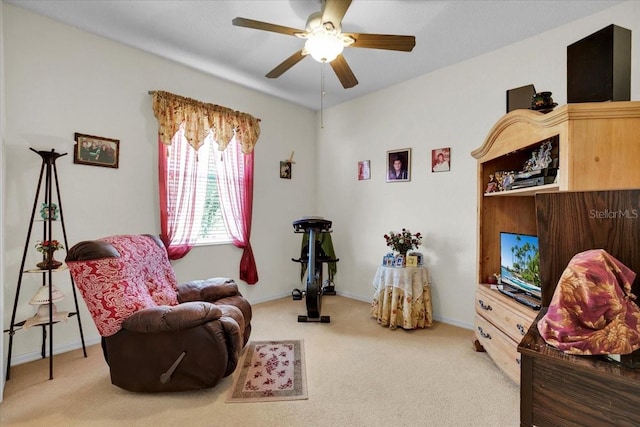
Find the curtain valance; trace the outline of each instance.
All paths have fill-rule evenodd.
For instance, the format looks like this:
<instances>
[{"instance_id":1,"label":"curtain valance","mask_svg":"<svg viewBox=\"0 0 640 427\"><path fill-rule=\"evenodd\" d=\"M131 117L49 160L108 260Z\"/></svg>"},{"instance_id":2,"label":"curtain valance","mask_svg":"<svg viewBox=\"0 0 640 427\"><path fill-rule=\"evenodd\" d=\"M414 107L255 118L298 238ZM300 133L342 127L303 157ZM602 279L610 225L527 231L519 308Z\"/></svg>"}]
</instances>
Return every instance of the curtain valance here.
<instances>
[{"instance_id":1,"label":"curtain valance","mask_svg":"<svg viewBox=\"0 0 640 427\"><path fill-rule=\"evenodd\" d=\"M242 148L242 152L246 154L251 153L260 135L259 119L248 114L232 110L228 108L199 101L162 91L153 91L153 108L154 114L158 121L158 135L161 142L166 145L170 145L173 137L184 122L185 126L184 134L191 146L196 150L202 145L209 132L213 131L213 136L218 145L220 150L224 150L234 136Z\"/></svg>"}]
</instances>

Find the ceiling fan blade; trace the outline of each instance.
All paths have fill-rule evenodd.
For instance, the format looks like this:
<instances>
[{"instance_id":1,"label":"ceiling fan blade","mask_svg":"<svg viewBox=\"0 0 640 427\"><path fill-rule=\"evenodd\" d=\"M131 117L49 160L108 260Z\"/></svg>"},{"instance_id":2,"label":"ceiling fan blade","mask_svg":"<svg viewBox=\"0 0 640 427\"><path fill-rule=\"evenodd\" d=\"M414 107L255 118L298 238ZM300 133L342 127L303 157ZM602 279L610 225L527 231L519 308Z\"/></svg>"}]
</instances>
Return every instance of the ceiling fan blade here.
<instances>
[{"instance_id":1,"label":"ceiling fan blade","mask_svg":"<svg viewBox=\"0 0 640 427\"><path fill-rule=\"evenodd\" d=\"M351 0L324 0L322 12L322 23L328 22L332 22L336 27L340 26L342 20L345 14L351 3Z\"/></svg>"},{"instance_id":2,"label":"ceiling fan blade","mask_svg":"<svg viewBox=\"0 0 640 427\"><path fill-rule=\"evenodd\" d=\"M246 18L237 17L232 20L232 24L235 26L250 28L260 30L267 31L289 35L293 36L297 33L305 33L305 31L293 28L250 19Z\"/></svg>"},{"instance_id":3,"label":"ceiling fan blade","mask_svg":"<svg viewBox=\"0 0 640 427\"><path fill-rule=\"evenodd\" d=\"M358 81L350 68L342 54L340 54L332 61L329 63L345 89L351 88L357 85Z\"/></svg>"},{"instance_id":4,"label":"ceiling fan blade","mask_svg":"<svg viewBox=\"0 0 640 427\"><path fill-rule=\"evenodd\" d=\"M410 52L415 45L415 36L397 35L372 34L344 33L344 34L352 37L356 41L349 47L365 48L380 49L401 51Z\"/></svg>"},{"instance_id":5,"label":"ceiling fan blade","mask_svg":"<svg viewBox=\"0 0 640 427\"><path fill-rule=\"evenodd\" d=\"M302 49L292 55L268 73L266 75L267 78L276 78L280 76L300 61L306 57Z\"/></svg>"}]
</instances>

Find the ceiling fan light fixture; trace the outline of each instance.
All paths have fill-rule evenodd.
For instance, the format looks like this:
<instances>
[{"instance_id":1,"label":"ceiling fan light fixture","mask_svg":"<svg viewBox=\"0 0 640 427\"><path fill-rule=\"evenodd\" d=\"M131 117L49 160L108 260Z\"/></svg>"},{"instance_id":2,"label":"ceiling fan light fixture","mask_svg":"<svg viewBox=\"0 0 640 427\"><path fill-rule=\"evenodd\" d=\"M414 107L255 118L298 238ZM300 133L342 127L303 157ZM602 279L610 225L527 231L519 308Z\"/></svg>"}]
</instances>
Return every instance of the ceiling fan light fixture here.
<instances>
[{"instance_id":1,"label":"ceiling fan light fixture","mask_svg":"<svg viewBox=\"0 0 640 427\"><path fill-rule=\"evenodd\" d=\"M324 63L333 61L337 56L341 54L344 49L344 41L334 32L329 32L320 30L309 34L306 42L305 43L305 51L313 57L318 62Z\"/></svg>"},{"instance_id":2,"label":"ceiling fan light fixture","mask_svg":"<svg viewBox=\"0 0 640 427\"><path fill-rule=\"evenodd\" d=\"M311 14L308 18L304 31L294 28L246 18L237 17L232 20L232 25L298 37L306 41L304 47L296 52L279 64L264 76L268 78L277 78L308 56L321 63L331 62L331 67L345 89L351 88L357 85L358 81L342 53L345 47L350 47L410 52L415 47L415 36L387 34L342 33L342 21L353 0L314 0L322 3L322 10Z\"/></svg>"}]
</instances>

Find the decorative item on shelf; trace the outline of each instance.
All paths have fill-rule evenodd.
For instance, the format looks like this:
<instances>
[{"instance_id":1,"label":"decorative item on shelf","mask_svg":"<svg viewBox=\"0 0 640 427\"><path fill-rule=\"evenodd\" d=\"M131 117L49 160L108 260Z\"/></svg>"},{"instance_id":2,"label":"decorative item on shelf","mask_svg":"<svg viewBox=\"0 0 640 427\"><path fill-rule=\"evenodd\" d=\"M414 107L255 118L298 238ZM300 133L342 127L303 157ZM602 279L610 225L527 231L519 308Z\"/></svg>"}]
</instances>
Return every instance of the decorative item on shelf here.
<instances>
[{"instance_id":1,"label":"decorative item on shelf","mask_svg":"<svg viewBox=\"0 0 640 427\"><path fill-rule=\"evenodd\" d=\"M420 232L413 234L407 229L403 228L401 232L390 232L384 235L386 241L386 245L392 248L396 252L404 258L406 258L407 252L412 249L417 249L421 245L422 237Z\"/></svg>"},{"instance_id":2,"label":"decorative item on shelf","mask_svg":"<svg viewBox=\"0 0 640 427\"><path fill-rule=\"evenodd\" d=\"M412 251L407 253L407 256L415 256L416 258L417 264L418 266L422 266L424 263L424 257L422 253L420 252Z\"/></svg>"},{"instance_id":3,"label":"decorative item on shelf","mask_svg":"<svg viewBox=\"0 0 640 427\"><path fill-rule=\"evenodd\" d=\"M496 171L492 177L490 174L490 180L486 192L506 191L510 188L514 181L515 171Z\"/></svg>"},{"instance_id":4,"label":"decorative item on shelf","mask_svg":"<svg viewBox=\"0 0 640 427\"><path fill-rule=\"evenodd\" d=\"M50 319L49 304L51 302L51 320L55 322L58 321L66 321L69 316L69 312L58 312L54 303L64 299L64 294L55 286L51 285L51 301L49 299L49 286L45 285L46 286L41 286L37 293L33 296L29 302L30 305L38 306L36 314L25 323L25 327L28 327L48 323Z\"/></svg>"},{"instance_id":5,"label":"decorative item on shelf","mask_svg":"<svg viewBox=\"0 0 640 427\"><path fill-rule=\"evenodd\" d=\"M553 160L552 157L552 152L553 146L551 140L548 140L541 144L538 150L533 150L531 154L531 158L524 164L523 171L536 171L548 168L551 164Z\"/></svg>"},{"instance_id":6,"label":"decorative item on shelf","mask_svg":"<svg viewBox=\"0 0 640 427\"><path fill-rule=\"evenodd\" d=\"M54 203L46 204L48 203L43 203L40 212L41 218L44 220L52 219L53 220L57 220L58 218L58 206Z\"/></svg>"},{"instance_id":7,"label":"decorative item on shelf","mask_svg":"<svg viewBox=\"0 0 640 427\"><path fill-rule=\"evenodd\" d=\"M558 104L554 102L553 103L552 92L546 91L537 93L532 97L531 106L531 110L539 111L543 113L547 113L553 110Z\"/></svg>"},{"instance_id":8,"label":"decorative item on shelf","mask_svg":"<svg viewBox=\"0 0 640 427\"><path fill-rule=\"evenodd\" d=\"M45 255L45 259L41 262L37 263L37 267L43 270L56 269L62 265L62 262L55 260L53 256L55 251L60 249L64 249L64 247L59 241L55 240L50 241L46 240L44 241L38 241L36 245L37 251L42 253Z\"/></svg>"},{"instance_id":9,"label":"decorative item on shelf","mask_svg":"<svg viewBox=\"0 0 640 427\"><path fill-rule=\"evenodd\" d=\"M389 267L393 267L395 264L395 256L394 254L390 252L391 253L387 253L383 258L382 266Z\"/></svg>"},{"instance_id":10,"label":"decorative item on shelf","mask_svg":"<svg viewBox=\"0 0 640 427\"><path fill-rule=\"evenodd\" d=\"M554 137L542 142L541 144L532 150L530 158L526 160L521 170L517 171L497 171L489 175L489 180L484 194L502 191L506 191L548 184L555 182L558 174L558 166L557 149L554 149L554 141L556 148L559 142Z\"/></svg>"},{"instance_id":11,"label":"decorative item on shelf","mask_svg":"<svg viewBox=\"0 0 640 427\"><path fill-rule=\"evenodd\" d=\"M528 109L530 108L532 96L536 93L535 87L532 83L527 85L512 89L506 91L506 113L510 112L517 109Z\"/></svg>"},{"instance_id":12,"label":"decorative item on shelf","mask_svg":"<svg viewBox=\"0 0 640 427\"><path fill-rule=\"evenodd\" d=\"M496 179L494 174L489 174L489 179L485 193L491 193L499 191L499 184Z\"/></svg>"}]
</instances>

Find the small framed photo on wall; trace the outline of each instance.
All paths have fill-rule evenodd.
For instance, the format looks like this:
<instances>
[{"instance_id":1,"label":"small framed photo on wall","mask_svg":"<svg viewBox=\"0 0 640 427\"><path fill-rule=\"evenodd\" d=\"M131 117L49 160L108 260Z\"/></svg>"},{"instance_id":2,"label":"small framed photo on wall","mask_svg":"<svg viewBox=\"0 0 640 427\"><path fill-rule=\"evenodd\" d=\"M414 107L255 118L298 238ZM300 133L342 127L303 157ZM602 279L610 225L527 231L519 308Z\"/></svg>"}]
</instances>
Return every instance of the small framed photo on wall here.
<instances>
[{"instance_id":1,"label":"small framed photo on wall","mask_svg":"<svg viewBox=\"0 0 640 427\"><path fill-rule=\"evenodd\" d=\"M387 152L387 182L403 182L410 181L411 148L406 148L399 150L392 150Z\"/></svg>"},{"instance_id":2,"label":"small framed photo on wall","mask_svg":"<svg viewBox=\"0 0 640 427\"><path fill-rule=\"evenodd\" d=\"M285 179L291 179L292 173L292 162L286 161L280 161L280 178Z\"/></svg>"},{"instance_id":3,"label":"small framed photo on wall","mask_svg":"<svg viewBox=\"0 0 640 427\"><path fill-rule=\"evenodd\" d=\"M432 150L432 172L441 172L450 171L450 148L440 148Z\"/></svg>"},{"instance_id":4,"label":"small framed photo on wall","mask_svg":"<svg viewBox=\"0 0 640 427\"><path fill-rule=\"evenodd\" d=\"M90 135L75 133L74 164L81 164L114 168L119 168L119 153L120 149L119 144L119 140Z\"/></svg>"},{"instance_id":5,"label":"small framed photo on wall","mask_svg":"<svg viewBox=\"0 0 640 427\"><path fill-rule=\"evenodd\" d=\"M359 161L358 164L358 180L369 180L370 178L370 162L369 160L365 160L363 161Z\"/></svg>"}]
</instances>

